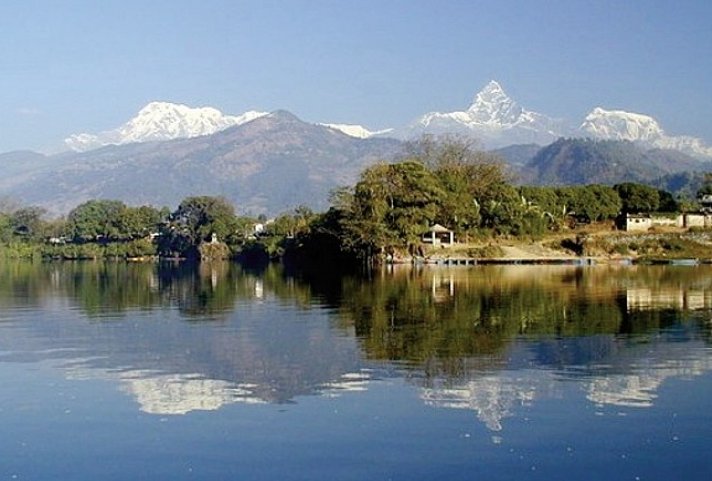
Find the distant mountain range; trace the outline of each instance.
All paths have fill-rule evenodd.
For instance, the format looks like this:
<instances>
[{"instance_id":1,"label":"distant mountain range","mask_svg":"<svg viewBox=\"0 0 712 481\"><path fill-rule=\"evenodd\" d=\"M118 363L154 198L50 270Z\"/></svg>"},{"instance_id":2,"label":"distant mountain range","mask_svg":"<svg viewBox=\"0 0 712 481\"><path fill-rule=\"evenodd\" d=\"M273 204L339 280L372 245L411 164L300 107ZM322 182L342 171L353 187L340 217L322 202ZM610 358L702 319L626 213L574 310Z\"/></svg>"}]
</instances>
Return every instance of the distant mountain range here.
<instances>
[{"instance_id":1,"label":"distant mountain range","mask_svg":"<svg viewBox=\"0 0 712 481\"><path fill-rule=\"evenodd\" d=\"M49 156L26 152L0 155L0 170L13 173L0 179L0 194L31 204L40 205L57 214L64 213L85 200L104 198L122 200L132 205L145 204L174 207L187 195L222 195L234 203L243 214L277 213L302 204L318 209L326 208L330 191L336 186L353 184L363 169L382 159L391 159L401 150L401 142L386 138L358 139L327 127L303 122L289 112L277 111L209 135L181 139L113 145L84 152L72 152Z\"/></svg>"},{"instance_id":2,"label":"distant mountain range","mask_svg":"<svg viewBox=\"0 0 712 481\"><path fill-rule=\"evenodd\" d=\"M689 136L668 136L655 119L650 116L618 110L607 110L596 106L578 127L539 113L527 110L508 96L496 81L490 81L476 96L467 110L447 113L431 112L422 116L403 128L395 129L392 134L400 138L406 138L425 133L441 134L446 133L464 134L480 140L487 148L497 148L514 144L532 144L546 145L562 137L580 137L607 140L627 140L649 148L677 150L697 158L712 160L712 148L701 139Z\"/></svg>"},{"instance_id":3,"label":"distant mountain range","mask_svg":"<svg viewBox=\"0 0 712 481\"><path fill-rule=\"evenodd\" d=\"M580 137L607 140L627 140L646 147L680 151L697 158L712 160L712 148L701 139L689 136L668 136L655 119L647 115L595 107L578 126L526 109L509 97L499 83L493 80L476 94L470 106L464 111L427 113L403 126L375 131L356 124L318 123L356 138L389 137L406 140L425 134L458 134L475 138L487 148L497 148L517 144L547 145L562 137ZM138 112L136 116L117 128L96 134L84 133L72 135L65 140L66 146L76 151L88 151L102 146L193 137L213 134L227 128L243 124L268 114L260 111L249 111L237 116L227 115L212 107L192 108L183 105L164 102L151 102Z\"/></svg>"},{"instance_id":4,"label":"distant mountain range","mask_svg":"<svg viewBox=\"0 0 712 481\"><path fill-rule=\"evenodd\" d=\"M423 134L457 134L475 137L504 158L519 183L545 184L610 183L633 181L690 191L702 176L694 173L711 170L712 149L700 139L687 136L667 136L656 120L645 115L595 108L578 128L525 109L511 99L494 80L478 93L466 111L426 114L403 127L375 132L359 125L306 123L285 110L270 113L251 111L234 117L208 107L197 109L165 102L152 102L122 126L96 134L76 134L66 139L66 145L73 150L50 156L27 151L0 154L0 196L44 207L58 215L89 199L106 198L122 200L130 204L146 204L174 207L187 195L223 195L233 202L242 213L273 214L304 204L316 209L327 207L329 193L334 187L353 184L362 170L378 161L390 161L402 152L402 141Z\"/></svg>"},{"instance_id":5,"label":"distant mountain range","mask_svg":"<svg viewBox=\"0 0 712 481\"><path fill-rule=\"evenodd\" d=\"M237 116L226 115L213 107L193 108L184 105L165 102L151 102L141 109L136 116L118 128L96 134L83 133L72 135L65 140L65 144L71 149L77 151L86 151L109 145L120 145L125 144L178 139L209 135L233 126L239 125L268 114L265 112L249 111Z\"/></svg>"}]
</instances>

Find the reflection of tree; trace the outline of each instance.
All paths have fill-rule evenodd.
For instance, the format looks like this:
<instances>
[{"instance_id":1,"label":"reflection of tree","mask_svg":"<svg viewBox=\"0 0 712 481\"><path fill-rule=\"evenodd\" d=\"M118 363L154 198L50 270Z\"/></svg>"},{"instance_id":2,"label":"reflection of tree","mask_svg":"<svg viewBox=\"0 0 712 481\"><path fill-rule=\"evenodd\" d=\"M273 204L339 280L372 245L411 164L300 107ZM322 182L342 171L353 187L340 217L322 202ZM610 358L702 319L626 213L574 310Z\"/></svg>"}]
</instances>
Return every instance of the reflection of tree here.
<instances>
[{"instance_id":1,"label":"reflection of tree","mask_svg":"<svg viewBox=\"0 0 712 481\"><path fill-rule=\"evenodd\" d=\"M258 299L267 296L274 296L301 307L307 307L313 304L311 289L308 284L286 275L279 265L271 265L260 271L245 270L238 264L226 262L188 263L141 263L81 261L65 261L52 263L4 262L0 266L3 274L0 278L0 306L4 302L23 302L29 305L44 303L48 297L67 297L88 315L101 317L122 315L131 310L145 310L160 307L176 306L186 317L197 319L224 317L234 310L237 301Z\"/></svg>"},{"instance_id":2,"label":"reflection of tree","mask_svg":"<svg viewBox=\"0 0 712 481\"><path fill-rule=\"evenodd\" d=\"M168 300L171 305L176 305L181 312L188 316L198 319L210 318L231 311L240 293L246 295L245 279L236 284L236 278L239 278L238 267L230 263L220 262L208 262L199 264L185 263L170 263L160 264L157 270L161 295Z\"/></svg>"},{"instance_id":3,"label":"reflection of tree","mask_svg":"<svg viewBox=\"0 0 712 481\"><path fill-rule=\"evenodd\" d=\"M0 265L3 274L0 278L0 300L5 297L16 302L21 299L29 305L44 303L50 297L65 297L75 302L89 315L119 313L131 308L136 309L150 308L161 304L157 289L158 288L153 264L128 264L124 262L65 261L52 263L14 262Z\"/></svg>"},{"instance_id":4,"label":"reflection of tree","mask_svg":"<svg viewBox=\"0 0 712 481\"><path fill-rule=\"evenodd\" d=\"M152 265L146 264L130 265L124 262L69 262L56 265L56 273L61 278L60 285L70 299L74 299L88 315L112 315L124 312L129 309L148 309L159 306L161 302L155 272Z\"/></svg>"},{"instance_id":5,"label":"reflection of tree","mask_svg":"<svg viewBox=\"0 0 712 481\"><path fill-rule=\"evenodd\" d=\"M513 338L521 337L552 338L642 333L663 328L679 321L678 311L670 309L629 310L625 290L632 286L650 286L655 290L682 289L689 283L712 293L712 283L703 271L684 272L674 268L628 268L610 267L580 268L569 266L489 266L473 269L398 269L384 272L367 281L355 278L344 278L342 320L343 325L353 325L369 358L412 362L424 368L428 376L441 372L456 376L470 363L463 363L463 359L474 357L495 364ZM561 357L562 363L576 352L549 353L552 358ZM587 356L605 357L605 350L598 354L587 349Z\"/></svg>"},{"instance_id":6,"label":"reflection of tree","mask_svg":"<svg viewBox=\"0 0 712 481\"><path fill-rule=\"evenodd\" d=\"M73 364L77 369L118 380L148 411L173 412L215 408L231 402L289 402L299 395L363 389L383 372L398 372L406 364L409 378L423 388L423 398L431 404L472 409L492 429L501 429L502 421L519 406L550 390L562 373L584 383L589 399L601 404L652 399L661 379L659 366L681 354L660 350L659 359L650 371L641 372L640 361L649 358L650 344L657 342L687 349L689 340L710 342L709 310L712 299L710 268L637 268L550 266L495 266L447 269L399 269L379 272L370 278L287 274L278 264L256 272L231 263L175 264L128 264L124 262L0 263L0 305L16 312L26 304L30 313L50 306L56 322L43 322L41 315L22 319L34 335L2 338L6 346L26 345L23 351L52 352L58 357L83 356ZM90 320L110 316L122 318L105 330ZM521 375L520 367L545 366L553 369L532 369ZM199 326L194 320L221 320ZM666 374L684 372L687 364ZM395 363L369 363L362 358ZM368 368L378 368L373 378Z\"/></svg>"}]
</instances>

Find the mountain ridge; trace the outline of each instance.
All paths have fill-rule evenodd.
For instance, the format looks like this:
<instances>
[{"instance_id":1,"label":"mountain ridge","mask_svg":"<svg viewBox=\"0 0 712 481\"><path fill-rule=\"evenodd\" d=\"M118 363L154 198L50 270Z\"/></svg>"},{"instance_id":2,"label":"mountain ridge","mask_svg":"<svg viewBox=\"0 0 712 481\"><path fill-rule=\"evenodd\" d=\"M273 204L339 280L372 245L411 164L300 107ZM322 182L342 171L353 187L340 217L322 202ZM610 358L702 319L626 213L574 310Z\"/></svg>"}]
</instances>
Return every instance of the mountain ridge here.
<instances>
[{"instance_id":1,"label":"mountain ridge","mask_svg":"<svg viewBox=\"0 0 712 481\"><path fill-rule=\"evenodd\" d=\"M685 135L671 136L666 134L657 120L648 115L618 110L609 110L599 106L592 109L578 126L526 109L508 95L496 80L492 80L476 93L467 109L450 112L427 112L404 126L373 131L361 125L345 123L316 123L355 138L389 137L406 140L425 134L456 134L474 138L490 149L519 144L547 145L562 137L588 137L605 140L628 140L652 148L677 150L701 159L712 159L712 148L702 139ZM221 130L246 123L270 113L252 110L236 116L224 114L213 107L192 108L185 105L166 102L150 102L133 117L119 127L96 134L84 133L71 135L65 139L65 145L76 151L85 151L109 145L121 145L129 143L186 138L213 134Z\"/></svg>"},{"instance_id":2,"label":"mountain ridge","mask_svg":"<svg viewBox=\"0 0 712 481\"><path fill-rule=\"evenodd\" d=\"M356 139L329 128L305 122L286 111L276 111L240 125L229 127L210 135L181 139L113 145L83 152L72 152L46 157L54 165L52 169L26 169L15 181L3 186L3 194L29 204L42 206L55 215L64 214L84 201L101 198L121 200L131 205L145 204L174 206L189 195L223 195L243 212L275 214L302 204L315 208L327 207L329 192L336 187L353 184L364 168L378 161L392 158L400 149L400 141L384 138Z\"/></svg>"}]
</instances>

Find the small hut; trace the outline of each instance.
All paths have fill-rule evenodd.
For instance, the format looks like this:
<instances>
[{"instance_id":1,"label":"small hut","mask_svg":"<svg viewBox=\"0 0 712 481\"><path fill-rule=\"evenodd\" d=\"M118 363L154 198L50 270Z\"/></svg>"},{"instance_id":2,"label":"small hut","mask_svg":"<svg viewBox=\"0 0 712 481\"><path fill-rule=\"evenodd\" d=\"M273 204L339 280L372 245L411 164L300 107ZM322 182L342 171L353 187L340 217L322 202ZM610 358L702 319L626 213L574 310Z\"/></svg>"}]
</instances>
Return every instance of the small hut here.
<instances>
[{"instance_id":1,"label":"small hut","mask_svg":"<svg viewBox=\"0 0 712 481\"><path fill-rule=\"evenodd\" d=\"M454 244L454 232L439 224L436 224L430 227L427 233L423 234L422 241L433 245L449 246Z\"/></svg>"}]
</instances>

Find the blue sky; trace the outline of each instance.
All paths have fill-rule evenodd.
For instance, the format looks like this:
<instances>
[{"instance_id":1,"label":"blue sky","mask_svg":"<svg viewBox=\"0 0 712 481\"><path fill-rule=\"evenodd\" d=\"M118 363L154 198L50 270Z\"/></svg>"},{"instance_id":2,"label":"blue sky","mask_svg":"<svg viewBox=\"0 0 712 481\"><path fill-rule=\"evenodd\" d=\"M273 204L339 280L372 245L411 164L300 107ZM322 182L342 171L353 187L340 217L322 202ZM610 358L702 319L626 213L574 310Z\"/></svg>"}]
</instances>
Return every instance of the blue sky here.
<instances>
[{"instance_id":1,"label":"blue sky","mask_svg":"<svg viewBox=\"0 0 712 481\"><path fill-rule=\"evenodd\" d=\"M112 129L130 118L152 99L178 102L193 106L213 106L233 115L252 109L265 110L288 109L306 121L358 123L373 129L405 124L426 111L451 111L467 108L473 95L491 79L497 79L511 96L528 109L579 123L595 105L649 114L657 118L669 134L692 134L712 142L712 26L712 2L683 0L593 1L576 0L468 1L369 0L199 1L50 1L25 1L0 3L0 152L18 149L46 149L58 146L68 134Z\"/></svg>"}]
</instances>

